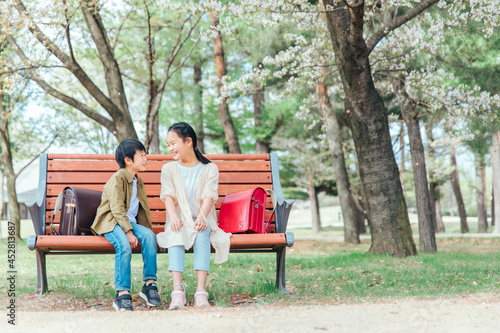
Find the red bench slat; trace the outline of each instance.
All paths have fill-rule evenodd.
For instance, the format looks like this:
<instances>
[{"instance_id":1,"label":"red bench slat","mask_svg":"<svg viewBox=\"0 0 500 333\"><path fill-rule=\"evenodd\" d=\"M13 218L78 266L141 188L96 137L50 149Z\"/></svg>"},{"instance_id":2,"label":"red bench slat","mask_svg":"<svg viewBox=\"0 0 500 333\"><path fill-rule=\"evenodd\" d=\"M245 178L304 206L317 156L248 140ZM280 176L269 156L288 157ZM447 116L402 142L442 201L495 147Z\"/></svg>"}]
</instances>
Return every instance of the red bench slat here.
<instances>
[{"instance_id":1,"label":"red bench slat","mask_svg":"<svg viewBox=\"0 0 500 333\"><path fill-rule=\"evenodd\" d=\"M57 248L57 251L80 251L103 252L114 252L114 247L106 240L104 236L64 236L42 235L37 237L37 248L49 250L52 248ZM257 249L262 248L267 248L271 246L281 244L286 245L286 239L285 234L269 233L271 234L235 234L231 236L231 249L248 249L249 245L253 248ZM140 247L133 248L134 252L139 252Z\"/></svg>"},{"instance_id":2,"label":"red bench slat","mask_svg":"<svg viewBox=\"0 0 500 333\"><path fill-rule=\"evenodd\" d=\"M105 171L114 172L118 170L118 164L114 161L86 161L64 160L53 160L48 163L48 171L53 172L57 171L64 172L71 172L92 170L96 172L100 172ZM253 172L263 172L271 170L270 161L213 161L217 165L220 172L234 172L238 171ZM160 172L164 164L168 163L170 161L148 161L147 170L141 173L156 172Z\"/></svg>"}]
</instances>

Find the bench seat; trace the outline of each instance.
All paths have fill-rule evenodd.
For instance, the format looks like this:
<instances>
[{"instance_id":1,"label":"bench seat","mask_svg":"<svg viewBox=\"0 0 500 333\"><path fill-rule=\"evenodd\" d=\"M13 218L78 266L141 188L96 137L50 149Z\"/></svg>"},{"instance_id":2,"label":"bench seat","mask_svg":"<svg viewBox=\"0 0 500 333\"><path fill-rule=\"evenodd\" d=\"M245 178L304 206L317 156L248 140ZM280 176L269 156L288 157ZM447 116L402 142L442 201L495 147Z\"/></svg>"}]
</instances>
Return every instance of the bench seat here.
<instances>
[{"instance_id":1,"label":"bench seat","mask_svg":"<svg viewBox=\"0 0 500 333\"><path fill-rule=\"evenodd\" d=\"M85 253L86 252L91 252L114 253L114 247L106 240L104 236L65 236L41 235L36 237L31 235L28 239L28 246L30 250L38 249L48 253L52 251L61 251ZM230 237L231 244L230 251L243 249L248 250L253 249L261 252L266 249L271 252L275 248L281 246L292 246L294 241L293 233L271 233L267 234L235 234ZM140 245L131 250L135 253L140 253ZM165 252L165 249L158 248L158 252Z\"/></svg>"}]
</instances>

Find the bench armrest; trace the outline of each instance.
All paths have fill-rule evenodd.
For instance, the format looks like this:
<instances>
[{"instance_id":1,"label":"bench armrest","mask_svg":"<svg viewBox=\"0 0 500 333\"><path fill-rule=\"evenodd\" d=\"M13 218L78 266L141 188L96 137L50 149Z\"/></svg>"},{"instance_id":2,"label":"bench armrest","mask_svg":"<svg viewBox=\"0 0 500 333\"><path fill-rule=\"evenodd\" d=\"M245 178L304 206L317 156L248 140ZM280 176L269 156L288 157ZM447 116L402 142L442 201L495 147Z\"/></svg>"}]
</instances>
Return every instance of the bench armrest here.
<instances>
[{"instance_id":1,"label":"bench armrest","mask_svg":"<svg viewBox=\"0 0 500 333\"><path fill-rule=\"evenodd\" d=\"M290 247L294 245L294 234L290 232L286 232L288 233L285 233L286 240L286 244L289 248Z\"/></svg>"},{"instance_id":2,"label":"bench armrest","mask_svg":"<svg viewBox=\"0 0 500 333\"><path fill-rule=\"evenodd\" d=\"M35 250L36 246L37 235L29 235L27 239L27 243L28 249L32 251Z\"/></svg>"},{"instance_id":3,"label":"bench armrest","mask_svg":"<svg viewBox=\"0 0 500 333\"><path fill-rule=\"evenodd\" d=\"M286 233L289 215L292 207L292 204L296 201L294 200L285 200L284 202L280 203L278 202L275 209L276 227L276 232L279 233Z\"/></svg>"},{"instance_id":4,"label":"bench armrest","mask_svg":"<svg viewBox=\"0 0 500 333\"><path fill-rule=\"evenodd\" d=\"M47 169L48 155L44 153L45 154L40 154L39 161L39 183L36 195L36 198L34 202L27 202L26 205L28 208L32 219L33 225L36 235L44 235L45 233L46 216L45 213L46 200L47 176Z\"/></svg>"},{"instance_id":5,"label":"bench armrest","mask_svg":"<svg viewBox=\"0 0 500 333\"><path fill-rule=\"evenodd\" d=\"M275 210L276 228L276 233L284 233L286 232L290 211L295 200L285 200L283 192L281 186L279 174L279 164L278 157L276 153L270 153L271 170L272 176L273 189L276 195L276 206Z\"/></svg>"}]
</instances>

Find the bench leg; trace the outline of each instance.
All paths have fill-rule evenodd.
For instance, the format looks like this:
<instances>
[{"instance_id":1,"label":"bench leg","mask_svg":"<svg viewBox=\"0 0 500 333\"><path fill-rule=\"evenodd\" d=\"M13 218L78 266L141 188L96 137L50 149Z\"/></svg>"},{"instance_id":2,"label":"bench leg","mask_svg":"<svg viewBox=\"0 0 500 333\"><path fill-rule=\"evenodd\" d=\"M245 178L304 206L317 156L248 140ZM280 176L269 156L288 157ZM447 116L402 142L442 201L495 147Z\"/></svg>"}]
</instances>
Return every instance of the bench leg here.
<instances>
[{"instance_id":1,"label":"bench leg","mask_svg":"<svg viewBox=\"0 0 500 333\"><path fill-rule=\"evenodd\" d=\"M37 269L37 287L40 294L40 295L48 291L47 275L46 268L46 253L42 251L37 249L36 251Z\"/></svg>"},{"instance_id":2,"label":"bench leg","mask_svg":"<svg viewBox=\"0 0 500 333\"><path fill-rule=\"evenodd\" d=\"M286 248L285 246L278 248L277 257L276 278L276 287L278 290L279 288L282 293L286 294L290 294L290 292L286 289L285 268L285 264Z\"/></svg>"}]
</instances>

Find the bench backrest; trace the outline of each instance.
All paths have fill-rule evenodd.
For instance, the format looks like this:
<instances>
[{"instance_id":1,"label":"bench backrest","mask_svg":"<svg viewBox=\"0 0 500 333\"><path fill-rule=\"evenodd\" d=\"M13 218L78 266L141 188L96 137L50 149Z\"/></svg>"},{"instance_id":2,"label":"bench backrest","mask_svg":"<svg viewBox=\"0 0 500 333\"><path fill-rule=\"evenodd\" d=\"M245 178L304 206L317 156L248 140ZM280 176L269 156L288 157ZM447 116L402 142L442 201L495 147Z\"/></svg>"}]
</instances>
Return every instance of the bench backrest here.
<instances>
[{"instance_id":1,"label":"bench backrest","mask_svg":"<svg viewBox=\"0 0 500 333\"><path fill-rule=\"evenodd\" d=\"M57 196L65 186L72 186L98 190L102 190L104 185L118 168L114 155L80 154L41 154L40 159L40 182L36 200L45 210L45 214L41 214L42 221L41 225L45 226L45 230L36 231L41 233L50 234L49 226ZM266 189L273 189L281 194L277 157L273 154L222 154L205 156L219 167L219 198L215 205L218 213L223 198L228 194L252 188L259 187ZM147 170L138 174L144 181L148 197L155 234L162 231L164 227L166 213L164 204L159 198L161 186L160 179L161 169L164 164L173 161L171 155L148 155L148 163ZM273 207L272 199L268 196L266 204L266 219L271 215ZM54 221L58 227L60 213ZM274 223L271 230L275 230Z\"/></svg>"}]
</instances>

